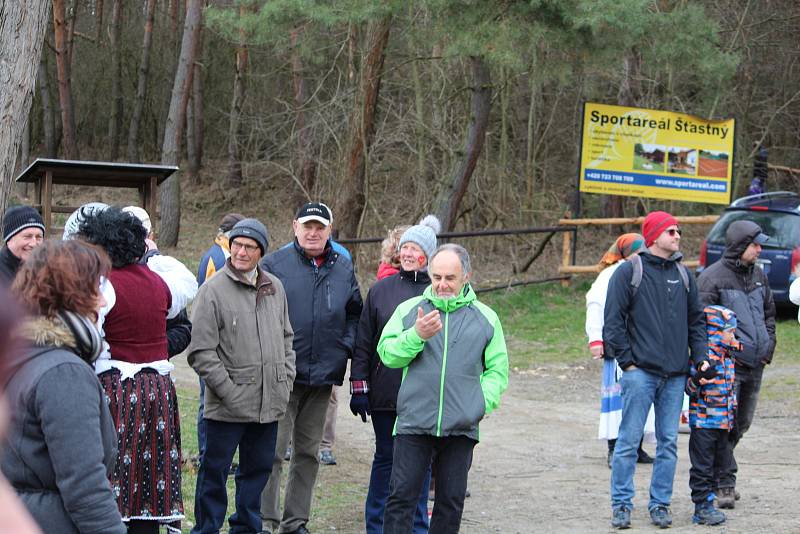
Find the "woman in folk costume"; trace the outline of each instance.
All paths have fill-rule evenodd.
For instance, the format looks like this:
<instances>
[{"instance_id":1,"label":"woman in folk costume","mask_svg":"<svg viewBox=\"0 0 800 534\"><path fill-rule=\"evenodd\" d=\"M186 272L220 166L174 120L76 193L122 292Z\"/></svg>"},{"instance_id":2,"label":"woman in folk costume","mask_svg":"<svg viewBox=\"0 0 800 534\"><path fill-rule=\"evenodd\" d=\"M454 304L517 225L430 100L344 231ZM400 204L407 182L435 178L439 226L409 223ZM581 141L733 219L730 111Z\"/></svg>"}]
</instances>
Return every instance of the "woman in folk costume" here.
<instances>
[{"instance_id":1,"label":"woman in folk costume","mask_svg":"<svg viewBox=\"0 0 800 534\"><path fill-rule=\"evenodd\" d=\"M157 533L160 524L165 524L170 532L180 532L180 520L184 518L181 491L181 448L177 395L169 373L175 368L168 360L166 320L177 315L193 295L181 294L162 274L138 262L146 251L146 230L138 218L115 207L110 207L85 218L80 224L79 237L104 249L111 259L113 267L108 277L113 297L101 319L108 348L95 363L95 370L110 401L110 408L118 433L118 454L111 481L119 509L130 533ZM195 278L187 269L184 278Z\"/></svg>"},{"instance_id":2,"label":"woman in folk costume","mask_svg":"<svg viewBox=\"0 0 800 534\"><path fill-rule=\"evenodd\" d=\"M615 359L604 357L602 332L604 323L604 310L609 283L613 274L621 264L644 248L645 240L640 234L630 233L619 236L600 260L601 271L586 295L586 318L585 327L589 342L589 349L593 359L603 359L603 366L601 392L601 412L599 425L598 438L607 440L608 444L607 462L610 469L622 414L622 399L619 377L623 374ZM655 431L652 406L645 425L645 436L651 441ZM638 463L653 463L653 459L643 449L640 442L638 453Z\"/></svg>"}]
</instances>

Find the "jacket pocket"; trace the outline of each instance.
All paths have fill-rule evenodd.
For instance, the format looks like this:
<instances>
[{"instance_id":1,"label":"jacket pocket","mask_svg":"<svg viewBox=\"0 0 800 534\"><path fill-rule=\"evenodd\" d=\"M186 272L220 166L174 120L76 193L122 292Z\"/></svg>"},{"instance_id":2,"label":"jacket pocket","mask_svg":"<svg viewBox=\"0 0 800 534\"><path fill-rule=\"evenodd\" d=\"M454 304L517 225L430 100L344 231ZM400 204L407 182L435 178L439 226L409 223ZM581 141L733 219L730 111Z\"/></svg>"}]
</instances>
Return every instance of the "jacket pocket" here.
<instances>
[{"instance_id":1,"label":"jacket pocket","mask_svg":"<svg viewBox=\"0 0 800 534\"><path fill-rule=\"evenodd\" d=\"M260 376L260 366L254 365L247 365L249 366L235 367L228 368L229 375L234 384L241 385L256 384L260 384L261 381Z\"/></svg>"},{"instance_id":2,"label":"jacket pocket","mask_svg":"<svg viewBox=\"0 0 800 534\"><path fill-rule=\"evenodd\" d=\"M275 400L273 408L278 410L281 414L285 413L286 407L288 403L293 385L288 379L286 368L284 363L275 363L275 379L274 396Z\"/></svg>"},{"instance_id":3,"label":"jacket pocket","mask_svg":"<svg viewBox=\"0 0 800 534\"><path fill-rule=\"evenodd\" d=\"M484 416L486 411L485 400L481 386L479 376L456 374L447 375L445 384L446 390L444 400L442 423L444 432L469 430L476 426Z\"/></svg>"}]
</instances>

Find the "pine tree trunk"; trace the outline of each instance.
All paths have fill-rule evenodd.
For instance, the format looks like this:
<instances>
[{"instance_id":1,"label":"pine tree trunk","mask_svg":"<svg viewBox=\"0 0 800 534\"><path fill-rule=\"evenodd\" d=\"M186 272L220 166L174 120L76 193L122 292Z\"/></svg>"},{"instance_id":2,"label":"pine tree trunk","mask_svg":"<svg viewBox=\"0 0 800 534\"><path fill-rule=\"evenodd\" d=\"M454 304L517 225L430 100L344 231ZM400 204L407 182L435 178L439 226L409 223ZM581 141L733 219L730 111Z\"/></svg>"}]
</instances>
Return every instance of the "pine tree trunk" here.
<instances>
[{"instance_id":1,"label":"pine tree trunk","mask_svg":"<svg viewBox=\"0 0 800 534\"><path fill-rule=\"evenodd\" d=\"M295 112L295 130L298 142L298 148L297 167L299 171L299 181L301 185L295 196L295 204L299 205L310 200L313 194L316 178L316 163L313 152L313 133L308 121L306 107L310 98L308 85L305 74L303 61L299 51L299 41L304 32L303 27L297 27L290 32L290 41L292 49L291 58Z\"/></svg>"},{"instance_id":2,"label":"pine tree trunk","mask_svg":"<svg viewBox=\"0 0 800 534\"><path fill-rule=\"evenodd\" d=\"M50 4L47 0L30 1L24 2L9 1L0 2L0 88L0 169L0 212L4 212L12 190L14 170L22 134L28 119L45 32Z\"/></svg>"},{"instance_id":3,"label":"pine tree trunk","mask_svg":"<svg viewBox=\"0 0 800 534\"><path fill-rule=\"evenodd\" d=\"M122 0L114 0L112 11L112 16L110 38L111 66L111 110L108 127L108 140L110 151L110 161L118 160L119 154L120 134L122 122L122 109L123 101L121 83L121 49L120 36L122 20Z\"/></svg>"},{"instance_id":4,"label":"pine tree trunk","mask_svg":"<svg viewBox=\"0 0 800 534\"><path fill-rule=\"evenodd\" d=\"M465 194L483 148L490 115L492 90L491 85L491 75L488 67L482 57L472 56L470 60L472 71L473 82L471 104L471 118L464 150L463 157L456 170L450 183L439 194L436 203L438 216L445 231L452 231L455 226L461 201Z\"/></svg>"},{"instance_id":5,"label":"pine tree trunk","mask_svg":"<svg viewBox=\"0 0 800 534\"><path fill-rule=\"evenodd\" d=\"M197 172L202 168L204 141L204 113L203 90L203 63L197 59L203 57L204 53L204 35L202 24L199 31L196 55L193 67L193 72L192 95L191 102L193 114L194 148L194 162L190 162Z\"/></svg>"},{"instance_id":6,"label":"pine tree trunk","mask_svg":"<svg viewBox=\"0 0 800 534\"><path fill-rule=\"evenodd\" d=\"M77 145L76 131L71 86L71 69L69 51L68 29L66 23L66 11L65 0L53 0L54 37L56 54L59 100L62 128L62 140L64 148L64 154L67 159L75 160L79 159L79 153Z\"/></svg>"},{"instance_id":7,"label":"pine tree trunk","mask_svg":"<svg viewBox=\"0 0 800 534\"><path fill-rule=\"evenodd\" d=\"M138 146L139 139L139 132L146 98L150 64L150 57L152 46L153 28L156 4L156 0L147 0L146 11L146 16L140 64L138 71L138 78L136 95L129 129L127 151L129 161L134 162L140 162Z\"/></svg>"},{"instance_id":8,"label":"pine tree trunk","mask_svg":"<svg viewBox=\"0 0 800 534\"><path fill-rule=\"evenodd\" d=\"M199 29L202 23L202 12L203 2L199 0L187 0L187 9L179 59L172 90L169 109L164 131L161 163L167 165L178 165L179 159L183 124L184 126L186 108L192 83L193 71L192 67ZM175 173L162 184L160 192L160 218L161 224L159 241L162 246L168 247L177 245L180 228L181 205L180 186L180 173Z\"/></svg>"},{"instance_id":9,"label":"pine tree trunk","mask_svg":"<svg viewBox=\"0 0 800 534\"><path fill-rule=\"evenodd\" d=\"M38 70L38 81L37 81L42 109L42 126L44 138L45 155L49 158L57 158L57 145L55 131L55 122L52 98L50 88L50 82L47 69L46 54L41 54L41 58Z\"/></svg>"},{"instance_id":10,"label":"pine tree trunk","mask_svg":"<svg viewBox=\"0 0 800 534\"><path fill-rule=\"evenodd\" d=\"M355 109L350 121L350 136L346 175L342 184L343 198L339 212L339 229L343 236L354 237L357 233L366 202L367 166L367 157L374 134L374 126L386 49L391 29L391 16L387 16L382 19L369 23L366 40L367 52L362 60L360 76L360 102Z\"/></svg>"},{"instance_id":11,"label":"pine tree trunk","mask_svg":"<svg viewBox=\"0 0 800 534\"><path fill-rule=\"evenodd\" d=\"M239 42L236 50L233 94L230 111L228 142L228 164L227 185L232 188L241 187L243 181L240 149L241 127L241 118L246 92L246 74L248 67L249 52L247 44L247 37L244 28L240 26L239 35ZM247 6L241 5L239 13L240 19L247 15L248 11Z\"/></svg>"}]
</instances>

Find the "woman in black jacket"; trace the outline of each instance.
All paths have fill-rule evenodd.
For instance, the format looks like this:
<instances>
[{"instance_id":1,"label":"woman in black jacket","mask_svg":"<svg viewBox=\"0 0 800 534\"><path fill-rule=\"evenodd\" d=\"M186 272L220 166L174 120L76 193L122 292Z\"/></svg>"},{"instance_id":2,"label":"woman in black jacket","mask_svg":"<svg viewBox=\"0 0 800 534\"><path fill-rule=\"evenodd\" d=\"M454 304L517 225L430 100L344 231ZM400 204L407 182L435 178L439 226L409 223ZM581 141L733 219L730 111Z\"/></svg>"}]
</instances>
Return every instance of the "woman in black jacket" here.
<instances>
[{"instance_id":1,"label":"woman in black jacket","mask_svg":"<svg viewBox=\"0 0 800 534\"><path fill-rule=\"evenodd\" d=\"M116 433L103 391L91 365L100 353L102 341L94 323L99 309L105 302L99 290L100 278L110 272L110 261L103 251L80 241L47 241L35 250L18 272L12 291L31 315L21 329L21 335L31 346L10 362L10 377L5 392L12 416L7 443L3 450L2 469L43 532L124 534L126 530L116 506L108 475L116 457Z\"/></svg>"},{"instance_id":2,"label":"woman in black jacket","mask_svg":"<svg viewBox=\"0 0 800 534\"><path fill-rule=\"evenodd\" d=\"M375 436L376 450L373 461L365 509L366 533L371 534L383 533L383 514L388 496L393 459L393 429L396 417L396 403L402 377L402 369L389 369L383 365L376 351L381 332L398 305L406 300L421 295L430 282L427 270L428 261L436 249L436 236L442 227L435 216L426 216L418 225L410 227L401 237L399 246L400 272L376 282L369 292L361 314L351 368L351 411L366 423L366 415L371 415ZM427 533L428 527L427 506L428 484L427 480L422 490L414 522L414 534Z\"/></svg>"}]
</instances>

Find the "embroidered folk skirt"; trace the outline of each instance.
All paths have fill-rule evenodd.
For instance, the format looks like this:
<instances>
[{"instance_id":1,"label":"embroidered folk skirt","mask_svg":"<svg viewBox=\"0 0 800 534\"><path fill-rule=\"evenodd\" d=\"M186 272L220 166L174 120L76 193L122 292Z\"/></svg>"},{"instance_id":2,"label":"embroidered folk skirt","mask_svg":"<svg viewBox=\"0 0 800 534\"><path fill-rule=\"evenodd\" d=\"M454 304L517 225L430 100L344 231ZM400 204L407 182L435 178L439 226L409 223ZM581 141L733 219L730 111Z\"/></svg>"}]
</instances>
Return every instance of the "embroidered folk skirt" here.
<instances>
[{"instance_id":1,"label":"embroidered folk skirt","mask_svg":"<svg viewBox=\"0 0 800 534\"><path fill-rule=\"evenodd\" d=\"M110 480L123 520L152 520L164 524L171 530L180 528L180 520L184 518L181 488L181 444L177 394L173 383L169 376L164 376L153 370L147 369L139 372L131 379L120 381L120 371L113 369L98 376L109 400L109 406L118 434L118 452L116 464Z\"/></svg>"}]
</instances>

